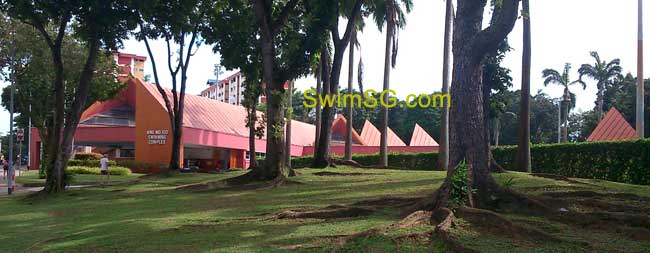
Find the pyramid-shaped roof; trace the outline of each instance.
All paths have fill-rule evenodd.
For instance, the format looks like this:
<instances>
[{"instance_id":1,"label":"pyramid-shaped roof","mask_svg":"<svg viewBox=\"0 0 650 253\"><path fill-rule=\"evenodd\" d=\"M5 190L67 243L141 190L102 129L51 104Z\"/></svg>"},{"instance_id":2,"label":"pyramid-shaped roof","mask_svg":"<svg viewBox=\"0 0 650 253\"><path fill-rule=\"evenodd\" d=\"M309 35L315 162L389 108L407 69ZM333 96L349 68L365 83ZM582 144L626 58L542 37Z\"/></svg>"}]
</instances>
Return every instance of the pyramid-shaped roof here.
<instances>
[{"instance_id":1,"label":"pyramid-shaped roof","mask_svg":"<svg viewBox=\"0 0 650 253\"><path fill-rule=\"evenodd\" d=\"M637 138L635 129L629 124L616 108L612 107L611 109L605 116L597 126L590 136L588 137L587 141L592 142L612 141L619 140L626 140L633 139Z\"/></svg>"},{"instance_id":2,"label":"pyramid-shaped roof","mask_svg":"<svg viewBox=\"0 0 650 253\"><path fill-rule=\"evenodd\" d=\"M381 133L370 121L366 120L364 126L362 130L361 137L366 146L380 146L381 137ZM407 146L392 130L393 129L388 128L388 134L387 138L388 142L388 146Z\"/></svg>"},{"instance_id":3,"label":"pyramid-shaped roof","mask_svg":"<svg viewBox=\"0 0 650 253\"><path fill-rule=\"evenodd\" d=\"M409 146L418 146L422 147L435 146L439 146L439 144L423 129L420 125L416 123L414 129L411 140L409 144Z\"/></svg>"},{"instance_id":4,"label":"pyramid-shaped roof","mask_svg":"<svg viewBox=\"0 0 650 253\"><path fill-rule=\"evenodd\" d=\"M332 140L333 142L339 139L343 142L345 142L345 138L347 131L347 120L344 115L340 114L337 114L336 119L333 121L332 126ZM361 137L355 129L353 127L352 132L352 143L355 145L364 145L363 139Z\"/></svg>"}]
</instances>

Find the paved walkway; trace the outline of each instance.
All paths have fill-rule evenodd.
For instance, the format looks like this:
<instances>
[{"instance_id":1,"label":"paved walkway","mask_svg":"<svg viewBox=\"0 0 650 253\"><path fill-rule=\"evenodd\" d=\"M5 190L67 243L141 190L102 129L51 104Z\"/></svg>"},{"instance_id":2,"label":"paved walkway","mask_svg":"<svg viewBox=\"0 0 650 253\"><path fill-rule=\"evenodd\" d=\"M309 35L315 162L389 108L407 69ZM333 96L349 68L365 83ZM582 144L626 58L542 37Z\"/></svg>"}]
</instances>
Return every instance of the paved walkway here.
<instances>
[{"instance_id":1,"label":"paved walkway","mask_svg":"<svg viewBox=\"0 0 650 253\"><path fill-rule=\"evenodd\" d=\"M15 194L20 194L29 192L38 191L42 190L42 187L21 187L23 186L17 184L15 188ZM2 173L0 173L0 196L7 195L8 191L7 180L7 178L2 177ZM16 175L19 176L18 172Z\"/></svg>"}]
</instances>

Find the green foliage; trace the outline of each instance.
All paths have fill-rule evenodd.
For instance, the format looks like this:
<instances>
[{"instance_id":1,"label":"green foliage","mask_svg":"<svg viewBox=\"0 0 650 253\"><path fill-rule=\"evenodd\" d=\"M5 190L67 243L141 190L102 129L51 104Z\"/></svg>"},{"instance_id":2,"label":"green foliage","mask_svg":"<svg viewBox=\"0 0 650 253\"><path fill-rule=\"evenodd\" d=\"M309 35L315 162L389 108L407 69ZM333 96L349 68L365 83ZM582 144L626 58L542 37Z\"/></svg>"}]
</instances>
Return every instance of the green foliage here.
<instances>
[{"instance_id":1,"label":"green foliage","mask_svg":"<svg viewBox=\"0 0 650 253\"><path fill-rule=\"evenodd\" d=\"M116 162L116 165L119 166L129 168L132 172L136 173L145 174L156 174L161 172L166 168L166 164L162 163L157 163L143 162L132 160L121 160Z\"/></svg>"},{"instance_id":2,"label":"green foliage","mask_svg":"<svg viewBox=\"0 0 650 253\"><path fill-rule=\"evenodd\" d=\"M100 161L98 160L80 160L72 159L68 161L68 166L78 166L91 167L95 167L99 168L100 166ZM115 166L118 164L114 161L109 161L109 166Z\"/></svg>"},{"instance_id":3,"label":"green foliage","mask_svg":"<svg viewBox=\"0 0 650 253\"><path fill-rule=\"evenodd\" d=\"M95 167L77 166L69 166L66 170L66 175L85 174L95 175L99 175L101 174L100 169ZM130 169L124 167L114 166L109 166L109 174L112 175L117 175L124 176L129 175L132 173Z\"/></svg>"},{"instance_id":4,"label":"green foliage","mask_svg":"<svg viewBox=\"0 0 650 253\"><path fill-rule=\"evenodd\" d=\"M74 159L79 160L100 160L103 156L102 154L96 153L77 153L74 155Z\"/></svg>"},{"instance_id":5,"label":"green foliage","mask_svg":"<svg viewBox=\"0 0 650 253\"><path fill-rule=\"evenodd\" d=\"M533 172L555 174L570 177L607 180L617 182L644 185L650 185L650 174L646 168L650 165L650 139L643 140L612 142L553 144L531 145ZM413 170L433 170L437 160L437 153L408 153L398 154L389 154L389 164L394 168ZM505 146L492 149L492 153L496 161L507 170L516 171L516 146ZM379 154L353 155L353 160L365 166L373 166L379 164ZM300 157L292 159L292 165L297 168L306 168L312 164L312 157ZM516 182L512 181L505 184L512 186Z\"/></svg>"},{"instance_id":6,"label":"green foliage","mask_svg":"<svg viewBox=\"0 0 650 253\"><path fill-rule=\"evenodd\" d=\"M532 167L534 173L546 173L578 178L599 179L632 184L650 185L650 174L647 168L650 164L650 140L644 140L609 142L556 144L550 145L532 145L531 150ZM515 146L495 148L492 153L495 159L507 170L515 170L516 150Z\"/></svg>"},{"instance_id":7,"label":"green foliage","mask_svg":"<svg viewBox=\"0 0 650 253\"><path fill-rule=\"evenodd\" d=\"M449 202L449 206L453 208L465 205L469 201L469 196L475 192L470 183L468 173L468 166L464 160L458 164L450 180L451 184L451 188Z\"/></svg>"},{"instance_id":8,"label":"green foliage","mask_svg":"<svg viewBox=\"0 0 650 253\"><path fill-rule=\"evenodd\" d=\"M392 169L417 170L433 170L437 161L438 153L391 153L388 155L389 163ZM352 159L362 165L367 166L374 166L380 163L379 154L371 154L369 155L353 155ZM292 158L292 165L295 168L305 168L311 166L313 163L313 156L307 156L303 157Z\"/></svg>"}]
</instances>

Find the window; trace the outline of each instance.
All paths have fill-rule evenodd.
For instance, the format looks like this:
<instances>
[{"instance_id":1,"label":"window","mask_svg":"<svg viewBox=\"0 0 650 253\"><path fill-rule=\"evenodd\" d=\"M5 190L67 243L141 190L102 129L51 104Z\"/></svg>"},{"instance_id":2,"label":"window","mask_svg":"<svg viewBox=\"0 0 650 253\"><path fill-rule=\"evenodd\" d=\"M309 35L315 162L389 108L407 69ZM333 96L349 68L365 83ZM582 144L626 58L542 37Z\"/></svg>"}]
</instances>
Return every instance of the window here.
<instances>
[{"instance_id":1,"label":"window","mask_svg":"<svg viewBox=\"0 0 650 253\"><path fill-rule=\"evenodd\" d=\"M264 159L265 157L265 153L256 152L256 158L259 159Z\"/></svg>"},{"instance_id":2,"label":"window","mask_svg":"<svg viewBox=\"0 0 650 253\"><path fill-rule=\"evenodd\" d=\"M135 150L133 149L120 149L119 152L119 157L122 158L131 158L135 157Z\"/></svg>"},{"instance_id":3,"label":"window","mask_svg":"<svg viewBox=\"0 0 650 253\"><path fill-rule=\"evenodd\" d=\"M246 160L250 160L250 152L249 151L245 151L245 158Z\"/></svg>"}]
</instances>

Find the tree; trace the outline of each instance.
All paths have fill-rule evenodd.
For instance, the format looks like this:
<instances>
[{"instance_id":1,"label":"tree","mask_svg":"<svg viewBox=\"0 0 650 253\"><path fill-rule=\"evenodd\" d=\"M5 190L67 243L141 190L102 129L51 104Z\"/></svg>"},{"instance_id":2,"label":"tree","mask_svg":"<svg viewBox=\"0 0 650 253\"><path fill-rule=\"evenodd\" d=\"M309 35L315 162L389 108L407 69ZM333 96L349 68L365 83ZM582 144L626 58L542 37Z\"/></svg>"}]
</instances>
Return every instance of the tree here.
<instances>
[{"instance_id":1,"label":"tree","mask_svg":"<svg viewBox=\"0 0 650 253\"><path fill-rule=\"evenodd\" d=\"M140 31L136 34L138 39L144 41L152 64L154 80L158 91L163 99L168 114L172 136L172 148L168 168L170 173L179 172L182 161L180 157L182 140L185 93L187 82L187 73L191 58L195 54L195 50L201 45L200 32L205 24L207 14L215 8L216 2L205 0L188 0L171 2L156 0L142 1L139 10L142 20L140 24ZM164 39L167 47L167 67L171 76L172 87L170 96L166 90L162 88L154 55L151 49L149 41L150 40ZM173 44L179 45L177 50L172 50Z\"/></svg>"},{"instance_id":2,"label":"tree","mask_svg":"<svg viewBox=\"0 0 650 253\"><path fill-rule=\"evenodd\" d=\"M522 79L520 114L519 133L519 140L517 152L517 164L520 171L532 172L531 166L530 141L530 90L531 68L531 30L529 4L529 0L522 0L523 9L522 13L524 26L523 31Z\"/></svg>"},{"instance_id":3,"label":"tree","mask_svg":"<svg viewBox=\"0 0 650 253\"><path fill-rule=\"evenodd\" d=\"M259 49L259 31L252 26L250 21L254 19L252 12L246 9L244 1L229 1L228 4L219 9L218 15L209 15L208 20L208 25L203 27L202 34L206 41L206 43L213 44L213 52L219 52L221 57L220 64L215 64L215 76L219 73L221 67L228 69L234 69L239 68L245 80L243 84L244 88L244 98L241 103L247 110L246 124L249 129L249 148L250 160L249 169L258 169L258 164L255 157L256 151L255 138L264 138L265 126L264 116L260 121L257 113L260 108L259 99L263 93L262 82L262 72L261 53ZM236 30L242 32L231 32Z\"/></svg>"},{"instance_id":4,"label":"tree","mask_svg":"<svg viewBox=\"0 0 650 253\"><path fill-rule=\"evenodd\" d=\"M345 51L349 44L357 25L356 20L360 16L363 0L349 0L347 1L334 1L330 3L336 11L335 15L331 16L332 21L326 28L332 41L332 49L331 62L326 60L330 59L329 50L321 50L321 59L325 62L332 65L324 68L323 89L322 95L335 95L339 90L339 85L342 65ZM328 167L330 164L330 142L332 133L331 128L335 115L336 107L325 105L322 110L320 133L318 143L314 156L313 167L320 168ZM339 15L343 15L348 19L345 30L342 37L339 32Z\"/></svg>"},{"instance_id":5,"label":"tree","mask_svg":"<svg viewBox=\"0 0 650 253\"><path fill-rule=\"evenodd\" d=\"M475 190L467 194L472 196L465 200L470 206L488 208L499 204L500 200L510 199L514 193L499 187L490 174L489 145L487 135L483 104L482 60L491 52L495 52L513 28L518 16L519 0L509 0L497 1L494 8L490 24L487 28L482 29L483 15L487 1L465 0L458 0L457 15L454 25L453 54L454 64L451 90L452 100L450 116L450 156L449 169L444 183L433 196L417 207L429 210L435 210L449 206L452 192L451 178L455 175L456 170L466 164L468 171L468 186Z\"/></svg>"},{"instance_id":6,"label":"tree","mask_svg":"<svg viewBox=\"0 0 650 253\"><path fill-rule=\"evenodd\" d=\"M454 13L453 2L450 0L446 0L445 27L443 41L444 39L443 54L443 73L442 88L441 92L445 94L449 93L449 86L451 79L450 73L451 65L451 47ZM445 105L442 109L442 113L440 119L441 124L440 131L439 145L440 145L437 168L441 170L448 170L449 154L449 107Z\"/></svg>"},{"instance_id":7,"label":"tree","mask_svg":"<svg viewBox=\"0 0 650 253\"><path fill-rule=\"evenodd\" d=\"M88 97L91 83L95 74L99 52L101 47L111 50L115 50L127 36L129 31L135 28L137 18L134 14L130 1L120 0L107 4L103 1L37 1L29 2L14 0L8 0L0 3L5 10L14 18L35 28L50 50L53 67L55 73L53 81L54 101L53 106L52 134L48 143L47 152L52 155L47 162L48 170L45 188L46 193L56 193L65 189L64 172L72 151L72 140ZM62 56L63 40L67 30L72 30L76 38L84 42L87 46L87 55L82 69L75 83L73 99L69 111L65 110L65 83L64 69L65 63Z\"/></svg>"},{"instance_id":8,"label":"tree","mask_svg":"<svg viewBox=\"0 0 650 253\"><path fill-rule=\"evenodd\" d=\"M511 50L507 40L500 43L496 52L488 53L485 57L482 64L483 72L482 76L483 80L483 107L485 120L484 121L487 141L490 143L490 123L494 118L498 118L501 114L506 112L502 110L505 105L505 103L500 95L512 87L512 78L510 75L510 69L501 66L501 64L505 58L507 52ZM491 151L489 149L490 165L490 170L494 172L503 172L505 171L496 161L492 156Z\"/></svg>"},{"instance_id":9,"label":"tree","mask_svg":"<svg viewBox=\"0 0 650 253\"><path fill-rule=\"evenodd\" d=\"M14 36L16 43L16 77L15 112L19 114L15 119L18 127L27 129L31 118L33 126L37 129L42 141L46 148L52 132L53 112L51 106L54 101L52 82L54 74L51 55L47 45L39 36L38 31L29 25L15 22L16 31ZM102 101L112 98L121 91L125 84L119 82L115 77L118 72L117 66L111 54L99 54L97 59L96 76L91 80L89 95L86 102L83 106L84 110L97 101ZM66 113L70 113L70 106L73 100L76 79L80 74L87 56L87 46L80 41L75 39L71 33L67 31L62 42L62 60L67 63L64 67L65 85L65 95ZM9 85L2 92L2 104L5 108L9 108ZM0 58L5 59L8 54L3 47L0 51ZM53 156L45 149L43 155L44 161ZM3 23L3 27L9 27L9 23ZM0 22L10 21L3 17Z\"/></svg>"},{"instance_id":10,"label":"tree","mask_svg":"<svg viewBox=\"0 0 650 253\"><path fill-rule=\"evenodd\" d=\"M596 111L598 119L602 119L604 110L604 94L607 88L612 85L616 78L620 76L622 71L620 64L620 59L615 59L609 62L600 59L599 54L594 51L589 54L594 58L595 62L593 65L587 64L583 64L578 71L580 75L579 81L584 83L581 79L585 76L589 77L597 81L597 87L598 91L596 105Z\"/></svg>"},{"instance_id":11,"label":"tree","mask_svg":"<svg viewBox=\"0 0 650 253\"><path fill-rule=\"evenodd\" d=\"M562 127L561 125L562 130L561 141L565 143L568 139L568 116L570 111L575 105L575 94L571 93L568 87L575 84L581 84L584 90L586 88L586 84L580 80L574 81L570 81L570 73L571 65L566 62L563 73L561 75L557 70L551 69L547 69L543 70L543 78L545 78L544 85L547 86L550 84L556 84L564 87L564 91L562 99L562 116L561 114Z\"/></svg>"},{"instance_id":12,"label":"tree","mask_svg":"<svg viewBox=\"0 0 650 253\"><path fill-rule=\"evenodd\" d=\"M389 90L390 76L390 69L396 67L396 60L398 49L398 29L403 29L406 25L406 15L400 4L397 0L377 0L375 4L373 11L374 20L380 31L386 26L385 60L384 65L384 74L383 91ZM380 144L380 167L388 167L388 133L388 108L382 107L382 123L380 126L381 135ZM401 3L405 6L406 13L410 13L413 4L411 0L402 0ZM384 103L388 104L388 96L382 97Z\"/></svg>"},{"instance_id":13,"label":"tree","mask_svg":"<svg viewBox=\"0 0 650 253\"><path fill-rule=\"evenodd\" d=\"M284 87L286 81L296 79L309 73L311 57L320 47L324 32L324 28L331 21L327 19L317 19L313 17L327 17L335 12L327 1L308 0L304 1L292 0L280 2L263 0L241 1L225 1L220 9L210 14L210 24L224 24L205 28L212 33L206 33L206 37L223 48L235 49L231 53L221 50L223 64L236 62L235 58L244 58L259 62L264 92L268 99L266 106L266 155L264 164L252 170L243 176L231 179L230 182L244 182L276 179L281 182L289 173L289 168L285 166L285 156L287 151L284 143L285 109L287 105L287 92ZM224 36L214 36L220 34Z\"/></svg>"}]
</instances>

